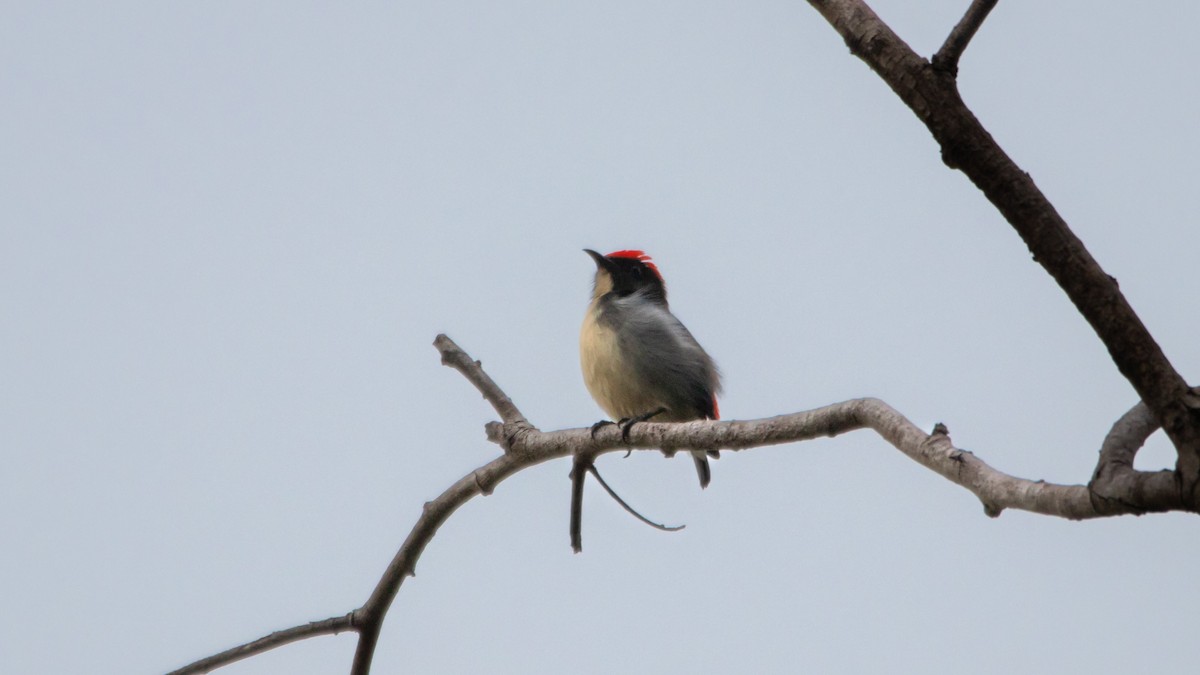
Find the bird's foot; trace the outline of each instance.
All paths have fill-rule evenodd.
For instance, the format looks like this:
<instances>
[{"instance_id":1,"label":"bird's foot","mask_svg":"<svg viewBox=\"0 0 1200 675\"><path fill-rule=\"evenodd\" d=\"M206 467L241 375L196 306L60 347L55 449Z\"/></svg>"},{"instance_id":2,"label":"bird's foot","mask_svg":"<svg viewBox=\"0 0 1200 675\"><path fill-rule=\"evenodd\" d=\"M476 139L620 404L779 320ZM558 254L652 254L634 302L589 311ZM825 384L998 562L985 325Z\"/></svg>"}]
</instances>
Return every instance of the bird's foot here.
<instances>
[{"instance_id":1,"label":"bird's foot","mask_svg":"<svg viewBox=\"0 0 1200 675\"><path fill-rule=\"evenodd\" d=\"M625 444L629 442L629 433L631 428L636 424L640 422L646 421L666 411L666 408L658 408L658 409L636 416L628 418L624 418L617 423L622 431L622 440Z\"/></svg>"},{"instance_id":2,"label":"bird's foot","mask_svg":"<svg viewBox=\"0 0 1200 675\"><path fill-rule=\"evenodd\" d=\"M606 426L616 424L609 420L601 420L592 425L590 431L590 436L594 439L598 430Z\"/></svg>"}]
</instances>

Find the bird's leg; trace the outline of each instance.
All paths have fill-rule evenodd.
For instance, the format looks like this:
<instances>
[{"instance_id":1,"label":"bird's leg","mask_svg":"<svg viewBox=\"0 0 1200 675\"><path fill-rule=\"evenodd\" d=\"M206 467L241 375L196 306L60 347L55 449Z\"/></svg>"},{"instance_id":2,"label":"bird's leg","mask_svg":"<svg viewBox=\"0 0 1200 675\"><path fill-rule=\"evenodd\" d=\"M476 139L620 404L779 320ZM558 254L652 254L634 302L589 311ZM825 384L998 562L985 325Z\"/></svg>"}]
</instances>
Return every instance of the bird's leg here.
<instances>
[{"instance_id":1,"label":"bird's leg","mask_svg":"<svg viewBox=\"0 0 1200 675\"><path fill-rule=\"evenodd\" d=\"M624 418L617 423L622 429L622 442L629 443L629 431L635 423L646 421L666 411L666 407L661 407L652 411L628 418Z\"/></svg>"}]
</instances>

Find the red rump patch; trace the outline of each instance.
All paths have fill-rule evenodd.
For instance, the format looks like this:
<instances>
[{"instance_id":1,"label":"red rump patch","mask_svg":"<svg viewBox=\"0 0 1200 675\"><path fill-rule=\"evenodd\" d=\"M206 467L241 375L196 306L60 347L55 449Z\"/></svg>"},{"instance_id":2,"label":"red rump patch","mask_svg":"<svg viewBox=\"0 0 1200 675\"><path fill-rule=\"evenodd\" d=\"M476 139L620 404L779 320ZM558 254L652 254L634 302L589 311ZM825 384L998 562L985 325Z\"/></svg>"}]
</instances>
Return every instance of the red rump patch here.
<instances>
[{"instance_id":1,"label":"red rump patch","mask_svg":"<svg viewBox=\"0 0 1200 675\"><path fill-rule=\"evenodd\" d=\"M640 250L621 250L609 253L606 257L613 258L620 258L636 260L644 264L653 271L661 282L662 276L657 267L650 256Z\"/></svg>"},{"instance_id":2,"label":"red rump patch","mask_svg":"<svg viewBox=\"0 0 1200 675\"><path fill-rule=\"evenodd\" d=\"M716 420L720 419L719 409L716 397L714 396L712 400L712 408L713 412L712 419Z\"/></svg>"}]
</instances>

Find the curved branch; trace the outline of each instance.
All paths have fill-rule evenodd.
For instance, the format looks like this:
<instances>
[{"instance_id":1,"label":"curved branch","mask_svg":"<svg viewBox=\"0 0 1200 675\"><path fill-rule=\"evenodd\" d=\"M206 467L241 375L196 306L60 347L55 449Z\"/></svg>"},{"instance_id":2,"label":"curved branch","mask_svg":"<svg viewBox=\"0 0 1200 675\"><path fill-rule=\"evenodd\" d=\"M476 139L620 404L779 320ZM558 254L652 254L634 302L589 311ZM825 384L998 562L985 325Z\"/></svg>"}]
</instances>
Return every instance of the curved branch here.
<instances>
[{"instance_id":1,"label":"curved branch","mask_svg":"<svg viewBox=\"0 0 1200 675\"><path fill-rule=\"evenodd\" d=\"M524 419L510 423L490 422L486 427L489 440L505 447L505 454L462 478L436 499L427 503L420 518L389 566L367 603L355 613L362 627L362 636L351 673L367 675L383 617L407 576L413 576L417 559L443 522L460 506L477 494L487 494L504 479L522 469L554 459L567 457L586 458L582 465L577 461L572 472L582 474L590 460L602 454L631 450L654 450L672 454L680 450L742 450L836 435L868 427L912 459L971 491L981 500L988 515L996 517L1007 507L1077 520L1146 511L1131 500L1094 503L1087 485L1058 485L1018 478L998 471L969 452L955 448L941 424L931 435L922 431L901 414L879 399L865 398L835 404L809 411L749 421L699 421L683 423L640 423L629 430L628 442L622 439L622 430L614 424L600 429L582 428L543 432L531 427ZM454 343L439 335L438 348ZM571 544L577 551L580 543L573 535ZM1168 501L1170 496L1154 495L1157 500Z\"/></svg>"},{"instance_id":2,"label":"curved branch","mask_svg":"<svg viewBox=\"0 0 1200 675\"><path fill-rule=\"evenodd\" d=\"M1105 438L1100 451L1097 473L1116 467L1132 467L1136 454L1151 434L1160 428L1152 413L1143 402L1138 402L1116 422Z\"/></svg>"},{"instance_id":3,"label":"curved branch","mask_svg":"<svg viewBox=\"0 0 1200 675\"><path fill-rule=\"evenodd\" d=\"M1178 510L1183 508L1180 486L1176 475L1173 471L1143 472L1135 470L1133 466L1136 454L1150 435L1160 428L1146 404L1140 402L1116 422L1102 444L1096 469L1089 485L1098 508L1110 508L1115 503L1135 509L1135 513L1154 511Z\"/></svg>"},{"instance_id":4,"label":"curved branch","mask_svg":"<svg viewBox=\"0 0 1200 675\"><path fill-rule=\"evenodd\" d=\"M405 578L415 576L416 562L441 525L462 505L475 496L490 494L494 486L517 471L545 461L553 457L535 457L509 452L461 478L434 500L426 503L417 522L387 568L366 603L354 612L361 634L351 670L352 675L364 675L368 673L382 622Z\"/></svg>"},{"instance_id":5,"label":"curved branch","mask_svg":"<svg viewBox=\"0 0 1200 675\"><path fill-rule=\"evenodd\" d=\"M356 630L353 613L318 621L275 632L264 637L205 658L171 672L166 675L192 675L203 674L238 661L296 641L318 636L335 634L350 630Z\"/></svg>"},{"instance_id":6,"label":"curved branch","mask_svg":"<svg viewBox=\"0 0 1200 675\"><path fill-rule=\"evenodd\" d=\"M572 456L577 458L571 475L581 479L586 465L598 455L632 449L661 451L670 455L681 450L740 450L795 442L869 428L907 456L978 496L988 516L997 517L1006 507L1077 520L1166 509L1151 508L1146 504L1182 503L1177 485L1145 480L1137 483L1144 494L1094 500L1087 485L1055 485L1015 477L996 470L970 452L954 448L943 425L927 435L884 401L866 397L808 411L749 421L698 421L682 423L643 422L631 428L626 442L618 425L540 432L523 418L507 423L492 422L486 425L488 439L504 447L505 454L461 479L434 501L426 503L424 511L363 608L355 612L363 628L351 675L367 675L383 617L407 576L413 576L417 559L443 522L461 505L477 494L489 494L499 482L522 469L554 459ZM481 367L444 335L434 343L443 353L460 352L451 362L473 364L468 379L475 383L483 375ZM572 548L579 550L576 528L572 528ZM487 377L487 381L505 401L509 398ZM572 523L581 516L572 512Z\"/></svg>"},{"instance_id":7,"label":"curved branch","mask_svg":"<svg viewBox=\"0 0 1200 675\"><path fill-rule=\"evenodd\" d=\"M943 426L928 435L885 402L864 397L808 411L748 421L700 421L681 423L642 423L632 428L626 445L617 429L601 429L593 440L587 428L525 434L516 448L537 457L569 456L572 448L593 444L585 450L596 455L627 450L661 450L671 454L681 450L744 450L837 435L860 429L871 429L908 457L977 495L989 516L995 517L1007 507L1075 520L1147 511L1131 501L1095 507L1086 485L1060 485L1014 477L992 467L972 453L954 447ZM498 442L504 435L503 425L489 427L489 437ZM1171 495L1155 495L1166 501Z\"/></svg>"},{"instance_id":8,"label":"curved branch","mask_svg":"<svg viewBox=\"0 0 1200 675\"><path fill-rule=\"evenodd\" d=\"M921 58L861 0L808 0L842 36L852 53L868 64L917 115L940 144L945 164L963 171L1003 215L1022 238L1038 263L1054 278L1105 345L1114 363L1154 414L1178 452L1176 468L1184 484L1186 500L1193 508L1200 504L1200 408L1189 406L1189 389L1118 288L1117 281L1102 269L1026 172L1022 171L991 137L961 99L953 75Z\"/></svg>"},{"instance_id":9,"label":"curved branch","mask_svg":"<svg viewBox=\"0 0 1200 675\"><path fill-rule=\"evenodd\" d=\"M486 425L488 439L504 447L506 453L464 476L425 507L365 604L350 614L282 631L202 660L170 674L204 673L229 663L303 638L349 630L358 631L359 640L351 670L352 675L368 675L385 615L407 577L414 576L417 561L442 524L461 506L477 495L488 495L503 480L519 471L553 459L571 457L591 459L605 453L652 450L671 455L680 450L740 450L833 436L867 427L915 461L974 493L993 517L1010 508L1074 519L1141 513L1152 510L1190 510L1181 498L1179 482L1132 470L1132 455L1153 429L1144 410L1137 407L1118 422L1106 441L1098 476L1106 465L1120 465L1123 478L1105 485L1105 495L1094 499L1089 486L1052 484L1018 478L996 470L971 453L954 447L943 424L927 435L889 405L875 398L860 398L812 410L756 420L662 423L642 422L631 428L626 442L618 425L542 432L532 427L518 411L508 423L491 422ZM447 363L462 372L472 383L486 382L491 392L489 400L511 401L471 358L444 335L434 341Z\"/></svg>"}]
</instances>

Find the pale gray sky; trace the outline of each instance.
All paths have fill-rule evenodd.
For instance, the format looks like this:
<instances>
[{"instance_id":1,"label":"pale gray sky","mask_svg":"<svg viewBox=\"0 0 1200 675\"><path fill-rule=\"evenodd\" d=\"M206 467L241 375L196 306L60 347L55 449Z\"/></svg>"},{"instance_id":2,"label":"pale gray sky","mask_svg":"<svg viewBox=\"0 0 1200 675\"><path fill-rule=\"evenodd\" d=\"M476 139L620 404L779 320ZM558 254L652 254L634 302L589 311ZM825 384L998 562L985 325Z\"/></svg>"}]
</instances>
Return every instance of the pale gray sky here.
<instances>
[{"instance_id":1,"label":"pale gray sky","mask_svg":"<svg viewBox=\"0 0 1200 675\"><path fill-rule=\"evenodd\" d=\"M6 3L0 11L0 454L1 673L158 673L286 626L343 613L363 602L426 501L496 453L481 426L496 416L460 376L440 365L430 341L443 330L474 355L541 428L582 427L600 418L578 375L577 338L594 265L580 249L642 248L654 255L670 286L673 307L724 369L726 418L756 418L866 395L881 397L925 427L946 422L956 443L1017 476L1085 482L1104 432L1136 399L1097 339L1007 225L962 175L944 168L929 133L805 2L527 2L363 3ZM641 527L593 487L587 496L583 555L572 555L567 539L568 462L530 469L458 511L431 544L391 610L376 658L376 672L533 673L1178 672L1191 669L1200 522L1182 514L1076 523L1012 512L990 520L972 495L921 468L866 431L840 438L725 455L701 494L688 458L605 456L599 468L650 517L689 526L673 535ZM960 79L964 98L1114 276L1177 368L1198 381L1195 190L1199 176L1197 3L1176 0L1150 10L1111 3L1002 1L964 56ZM344 634L290 646L220 671L230 674L346 672L355 638ZM872 3L921 54L933 53L969 1ZM1138 460L1145 469L1171 463L1170 447L1158 436Z\"/></svg>"}]
</instances>

